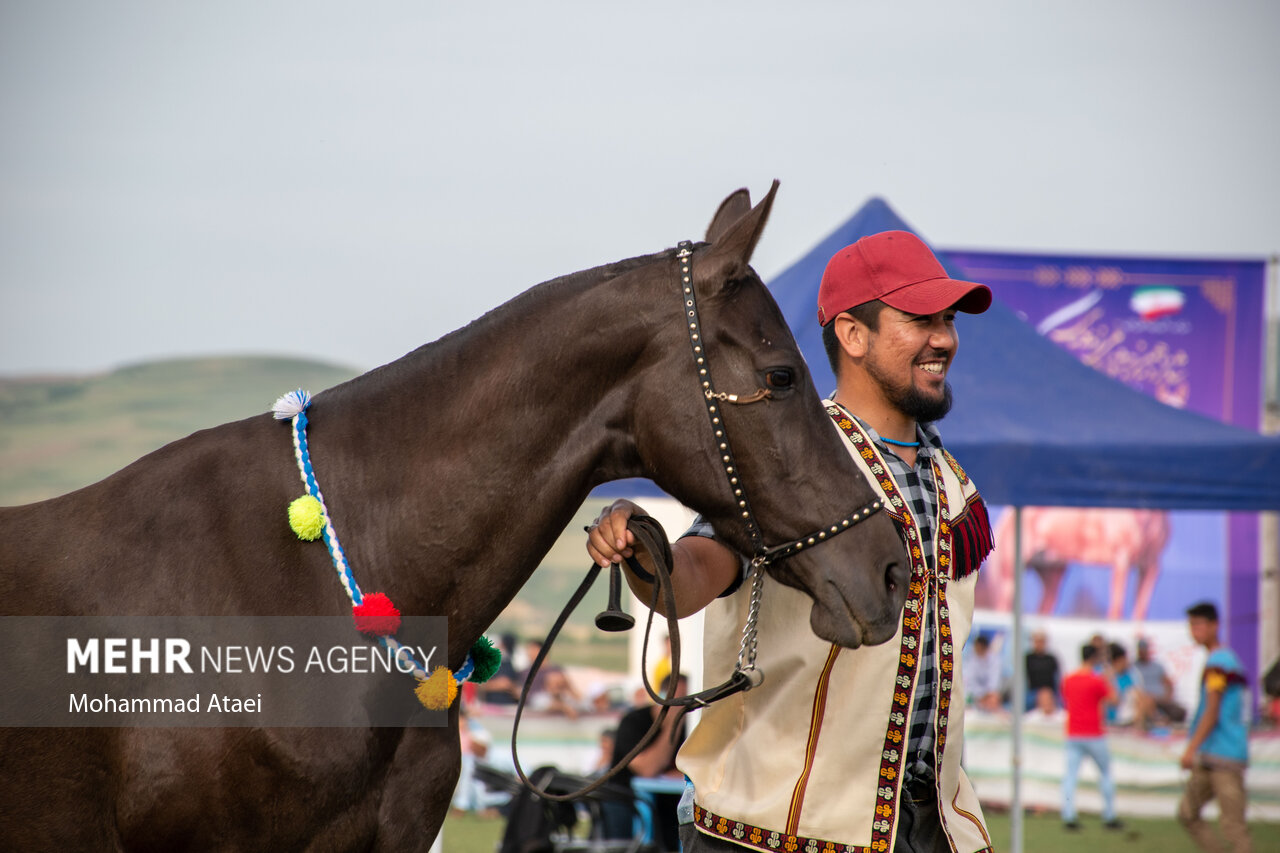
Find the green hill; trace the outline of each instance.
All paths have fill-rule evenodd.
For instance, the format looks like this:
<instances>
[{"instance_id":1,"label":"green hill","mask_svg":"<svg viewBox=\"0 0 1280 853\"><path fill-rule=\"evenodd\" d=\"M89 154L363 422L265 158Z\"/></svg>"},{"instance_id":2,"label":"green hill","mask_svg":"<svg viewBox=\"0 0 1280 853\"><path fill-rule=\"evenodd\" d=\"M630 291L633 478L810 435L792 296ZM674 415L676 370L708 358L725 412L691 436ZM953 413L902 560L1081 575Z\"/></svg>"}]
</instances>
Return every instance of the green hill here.
<instances>
[{"instance_id":1,"label":"green hill","mask_svg":"<svg viewBox=\"0 0 1280 853\"><path fill-rule=\"evenodd\" d=\"M296 359L240 357L165 360L126 367L101 375L45 378L0 378L0 505L20 504L50 498L93 483L165 444L201 429L268 411L278 395L301 386L314 393L354 377L358 370Z\"/></svg>"},{"instance_id":2,"label":"green hill","mask_svg":"<svg viewBox=\"0 0 1280 853\"><path fill-rule=\"evenodd\" d=\"M204 428L266 412L281 393L300 387L315 393L357 376L354 369L295 359L259 357L171 359L126 367L101 375L46 378L0 378L0 505L14 505L46 499L91 484L165 444ZM495 624L494 631L511 631L523 638L544 635L590 563L583 546L582 526L595 515L592 510L582 509L536 572ZM607 581L602 579L569 623L553 656L562 663L587 663L606 668L625 669L625 636L597 634L591 624L595 613L604 606Z\"/></svg>"}]
</instances>

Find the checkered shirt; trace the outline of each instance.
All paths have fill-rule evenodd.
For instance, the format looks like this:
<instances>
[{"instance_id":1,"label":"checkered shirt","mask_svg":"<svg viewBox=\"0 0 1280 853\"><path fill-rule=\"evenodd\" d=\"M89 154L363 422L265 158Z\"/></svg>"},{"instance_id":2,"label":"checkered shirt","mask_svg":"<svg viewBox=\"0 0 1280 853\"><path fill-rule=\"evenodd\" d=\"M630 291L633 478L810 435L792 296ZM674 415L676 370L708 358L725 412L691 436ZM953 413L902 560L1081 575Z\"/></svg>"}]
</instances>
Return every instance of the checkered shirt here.
<instances>
[{"instance_id":1,"label":"checkered shirt","mask_svg":"<svg viewBox=\"0 0 1280 853\"><path fill-rule=\"evenodd\" d=\"M943 448L938 430L931 424L918 425L918 437L921 442L914 468L898 457L893 447L883 442L879 435L858 417L863 429L875 442L891 472L898 488L916 520L921 534L921 549L929 574L935 571L934 528L938 513L938 497L930 462ZM926 616L923 626L917 685L908 734L907 755L903 784L913 778L934 776L933 748L936 737L934 715L938 691L938 673L936 639L934 626L935 596L926 596ZM699 515L683 536L695 535L715 539L711 524ZM743 574L723 595L731 594L742 584L750 570L750 561L743 559Z\"/></svg>"},{"instance_id":2,"label":"checkered shirt","mask_svg":"<svg viewBox=\"0 0 1280 853\"><path fill-rule=\"evenodd\" d=\"M914 468L899 458L894 447L883 442L879 435L862 420L858 420L863 429L875 442L892 474L896 484L918 525L921 536L921 549L928 574L935 573L935 546L934 531L938 513L937 487L933 475L931 460L943 450L938 430L931 424L918 425L917 437L921 442ZM935 626L936 595L927 595L916 691L909 724L903 785L913 778L932 778L935 774L933 751L936 736L934 716L938 692L938 665Z\"/></svg>"}]
</instances>

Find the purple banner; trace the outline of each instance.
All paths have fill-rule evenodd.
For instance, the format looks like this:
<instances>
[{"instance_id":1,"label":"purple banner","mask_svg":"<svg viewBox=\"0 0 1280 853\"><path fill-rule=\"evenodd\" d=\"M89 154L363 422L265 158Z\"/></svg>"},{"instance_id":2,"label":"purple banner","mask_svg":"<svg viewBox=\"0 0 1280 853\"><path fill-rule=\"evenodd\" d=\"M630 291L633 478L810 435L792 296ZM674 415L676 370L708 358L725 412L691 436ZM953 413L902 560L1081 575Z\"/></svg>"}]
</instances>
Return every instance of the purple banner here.
<instances>
[{"instance_id":1,"label":"purple banner","mask_svg":"<svg viewBox=\"0 0 1280 853\"><path fill-rule=\"evenodd\" d=\"M1035 255L947 250L943 253L964 278L988 284L996 296L1050 340L1094 368L1172 406L1186 409L1256 431L1261 425L1266 262ZM1087 520L1044 512L1038 536L1061 536L1063 558L1050 567L1027 572L1023 606L1027 611L1066 616L1097 616L1143 620L1182 620L1185 608L1198 600L1213 600L1225 611L1226 640L1257 674L1259 540L1256 514L1169 512L1164 522L1124 510L1094 511ZM1112 536L1111 559L1099 553L1098 536ZM1077 548L1063 531L1076 531ZM1099 535L1084 537L1086 528Z\"/></svg>"}]
</instances>

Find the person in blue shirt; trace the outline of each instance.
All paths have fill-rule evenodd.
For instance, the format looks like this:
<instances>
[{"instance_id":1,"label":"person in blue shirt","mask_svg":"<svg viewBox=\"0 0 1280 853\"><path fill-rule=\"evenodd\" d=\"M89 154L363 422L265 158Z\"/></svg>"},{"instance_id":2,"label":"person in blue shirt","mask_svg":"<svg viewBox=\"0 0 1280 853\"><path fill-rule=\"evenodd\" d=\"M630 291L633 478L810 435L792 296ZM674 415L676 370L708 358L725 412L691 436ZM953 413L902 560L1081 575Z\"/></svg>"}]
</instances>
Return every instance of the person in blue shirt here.
<instances>
[{"instance_id":1,"label":"person in blue shirt","mask_svg":"<svg viewBox=\"0 0 1280 853\"><path fill-rule=\"evenodd\" d=\"M1138 696L1144 686L1141 676L1130 664L1127 652L1123 646L1118 643L1110 643L1108 647L1108 659L1110 663L1110 669L1118 695L1117 702L1107 707L1106 720L1109 725L1128 726L1135 722L1137 716Z\"/></svg>"},{"instance_id":2,"label":"person in blue shirt","mask_svg":"<svg viewBox=\"0 0 1280 853\"><path fill-rule=\"evenodd\" d=\"M1209 652L1201 682L1199 703L1191 725L1191 733L1180 765L1191 772L1178 812L1178 820L1202 849L1212 851L1221 849L1211 828L1200 816L1201 808L1211 800L1217 799L1220 813L1219 825L1223 835L1236 853L1253 850L1245 819L1246 798L1244 776L1248 758L1245 706L1248 699L1247 682L1241 662L1233 651L1220 643L1218 611L1214 603L1202 602L1186 610L1192 639Z\"/></svg>"}]
</instances>

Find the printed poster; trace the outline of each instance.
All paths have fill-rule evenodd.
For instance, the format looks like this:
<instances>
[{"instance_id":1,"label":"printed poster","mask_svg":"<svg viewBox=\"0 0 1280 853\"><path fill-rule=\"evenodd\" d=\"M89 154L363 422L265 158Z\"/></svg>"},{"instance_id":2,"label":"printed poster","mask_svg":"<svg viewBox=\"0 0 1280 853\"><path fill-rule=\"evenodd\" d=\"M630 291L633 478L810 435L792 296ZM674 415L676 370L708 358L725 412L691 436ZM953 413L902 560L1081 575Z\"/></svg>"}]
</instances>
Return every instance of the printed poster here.
<instances>
[{"instance_id":1,"label":"printed poster","mask_svg":"<svg viewBox=\"0 0 1280 853\"><path fill-rule=\"evenodd\" d=\"M1261 427L1266 264L1264 260L1201 260L1033 255L956 250L943 253L963 278L988 284L996 296L1049 339L1091 367L1165 403L1256 431ZM1212 599L1224 613L1225 639L1241 656L1248 670L1257 674L1259 541L1257 514L1109 509L1025 508L1023 534L1032 555L1023 582L1024 613L1143 622L1183 621L1187 605ZM1011 605L1010 570L992 559L980 575L979 607L1006 612ZM993 507L998 555L1012 556L1012 511Z\"/></svg>"}]
</instances>

